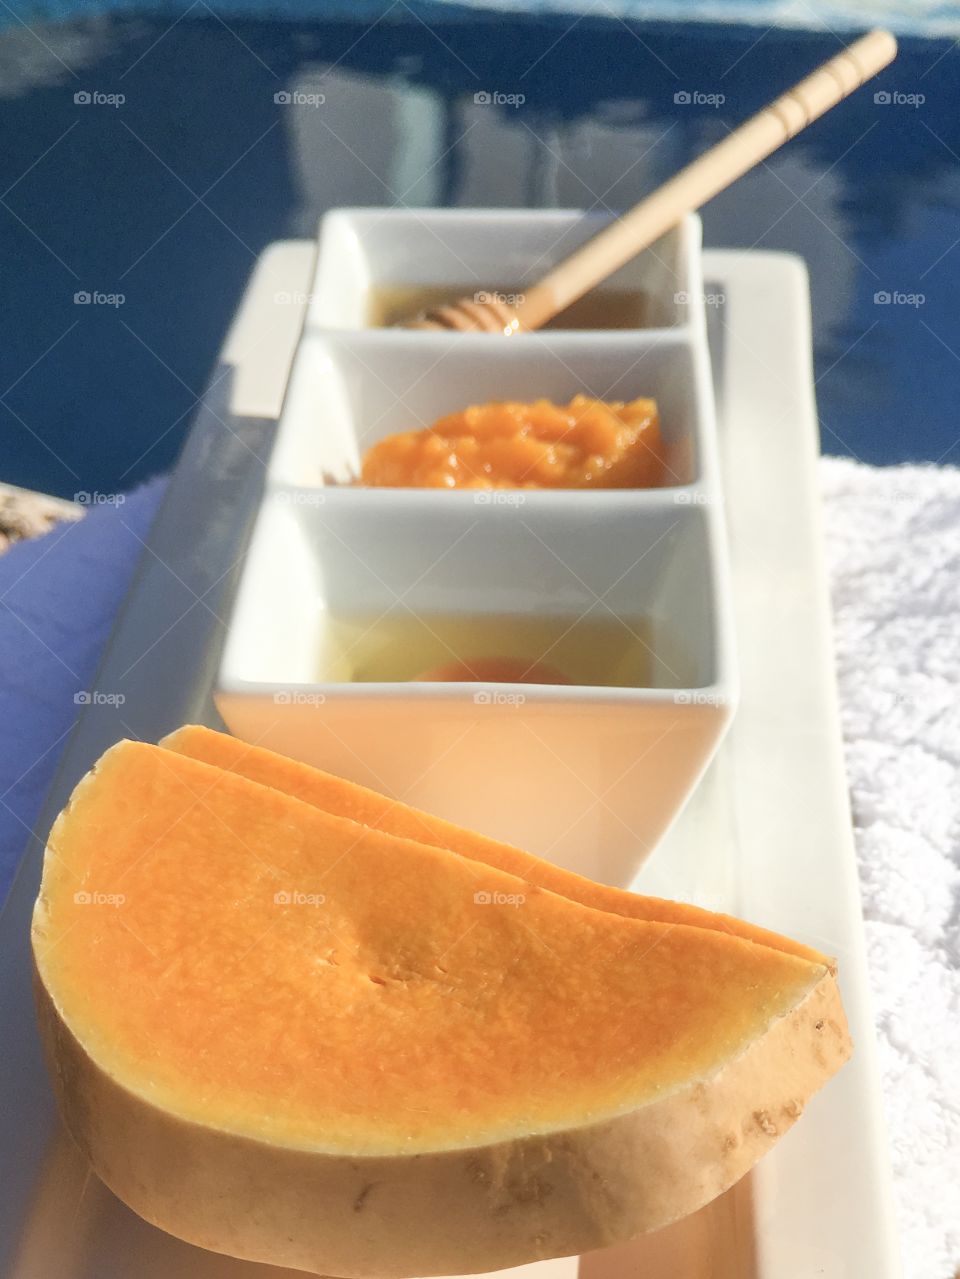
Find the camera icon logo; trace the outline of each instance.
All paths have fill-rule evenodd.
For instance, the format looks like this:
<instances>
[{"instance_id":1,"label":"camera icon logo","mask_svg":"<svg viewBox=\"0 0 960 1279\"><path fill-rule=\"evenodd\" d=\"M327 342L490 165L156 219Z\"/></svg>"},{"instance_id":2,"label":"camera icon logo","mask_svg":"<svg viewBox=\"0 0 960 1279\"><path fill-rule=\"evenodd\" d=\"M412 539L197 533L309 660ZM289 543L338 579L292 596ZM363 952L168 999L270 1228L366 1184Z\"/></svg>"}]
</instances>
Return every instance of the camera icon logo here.
<instances>
[{"instance_id":1,"label":"camera icon logo","mask_svg":"<svg viewBox=\"0 0 960 1279\"><path fill-rule=\"evenodd\" d=\"M280 105L289 105L292 101L292 94L288 91L278 91L273 96L274 103Z\"/></svg>"},{"instance_id":2,"label":"camera icon logo","mask_svg":"<svg viewBox=\"0 0 960 1279\"><path fill-rule=\"evenodd\" d=\"M92 899L90 893L81 890L75 893L73 899L75 904L82 905L90 904Z\"/></svg>"},{"instance_id":3,"label":"camera icon logo","mask_svg":"<svg viewBox=\"0 0 960 1279\"><path fill-rule=\"evenodd\" d=\"M275 705L289 705L292 701L292 697L290 691L279 691L274 694L273 700Z\"/></svg>"},{"instance_id":4,"label":"camera icon logo","mask_svg":"<svg viewBox=\"0 0 960 1279\"><path fill-rule=\"evenodd\" d=\"M86 105L90 104L92 100L92 94L88 91L77 91L73 96L74 103L78 105Z\"/></svg>"},{"instance_id":5,"label":"camera icon logo","mask_svg":"<svg viewBox=\"0 0 960 1279\"><path fill-rule=\"evenodd\" d=\"M691 94L689 91L679 90L673 96L673 103L679 105L689 105L691 102Z\"/></svg>"},{"instance_id":6,"label":"camera icon logo","mask_svg":"<svg viewBox=\"0 0 960 1279\"><path fill-rule=\"evenodd\" d=\"M92 294L88 291L83 290L76 292L73 296L73 302L77 305L88 305L92 303Z\"/></svg>"},{"instance_id":7,"label":"camera icon logo","mask_svg":"<svg viewBox=\"0 0 960 1279\"><path fill-rule=\"evenodd\" d=\"M87 691L80 691L76 693L75 692L73 700L76 705L91 705L91 694Z\"/></svg>"},{"instance_id":8,"label":"camera icon logo","mask_svg":"<svg viewBox=\"0 0 960 1279\"><path fill-rule=\"evenodd\" d=\"M891 103L892 100L890 91L881 90L874 93L873 98L874 103L878 105L887 105Z\"/></svg>"},{"instance_id":9,"label":"camera icon logo","mask_svg":"<svg viewBox=\"0 0 960 1279\"><path fill-rule=\"evenodd\" d=\"M891 292L884 290L875 292L873 300L875 305L886 305L891 304L892 299Z\"/></svg>"},{"instance_id":10,"label":"camera icon logo","mask_svg":"<svg viewBox=\"0 0 960 1279\"><path fill-rule=\"evenodd\" d=\"M488 105L493 101L489 91L479 91L474 94L473 100L476 105Z\"/></svg>"},{"instance_id":11,"label":"camera icon logo","mask_svg":"<svg viewBox=\"0 0 960 1279\"><path fill-rule=\"evenodd\" d=\"M492 900L492 896L489 891L481 890L474 893L474 899L475 904L490 904Z\"/></svg>"},{"instance_id":12,"label":"camera icon logo","mask_svg":"<svg viewBox=\"0 0 960 1279\"><path fill-rule=\"evenodd\" d=\"M477 705L490 705L492 702L492 694L488 691L483 690L473 693L473 702Z\"/></svg>"},{"instance_id":13,"label":"camera icon logo","mask_svg":"<svg viewBox=\"0 0 960 1279\"><path fill-rule=\"evenodd\" d=\"M287 905L291 903L291 894L287 891L279 891L274 894L274 903L278 905Z\"/></svg>"},{"instance_id":14,"label":"camera icon logo","mask_svg":"<svg viewBox=\"0 0 960 1279\"><path fill-rule=\"evenodd\" d=\"M688 691L679 691L674 694L674 704L679 705L687 705L692 703L692 694Z\"/></svg>"}]
</instances>

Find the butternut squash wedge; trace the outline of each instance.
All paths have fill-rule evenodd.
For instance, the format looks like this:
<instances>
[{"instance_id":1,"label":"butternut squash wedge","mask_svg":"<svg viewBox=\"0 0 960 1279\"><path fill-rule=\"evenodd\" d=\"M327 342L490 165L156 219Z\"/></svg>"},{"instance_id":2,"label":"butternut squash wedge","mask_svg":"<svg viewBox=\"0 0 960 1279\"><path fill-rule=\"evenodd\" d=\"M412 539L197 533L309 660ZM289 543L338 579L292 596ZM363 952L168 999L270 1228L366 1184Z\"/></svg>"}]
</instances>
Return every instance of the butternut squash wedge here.
<instances>
[{"instance_id":1,"label":"butternut squash wedge","mask_svg":"<svg viewBox=\"0 0 960 1279\"><path fill-rule=\"evenodd\" d=\"M631 918L712 928L823 964L832 965L832 959L803 944L740 919L679 902L645 896L592 881L521 850L419 810L367 788L263 748L201 726L187 725L164 738L159 745L275 788L326 811L392 834L449 850L511 874L584 905Z\"/></svg>"},{"instance_id":2,"label":"butternut squash wedge","mask_svg":"<svg viewBox=\"0 0 960 1279\"><path fill-rule=\"evenodd\" d=\"M392 1279L484 1271L592 1249L636 1236L694 1210L731 1185L767 1151L849 1053L849 1041L835 979L827 966L717 930L634 918L590 908L480 862L338 817L260 783L166 749L122 741L81 781L49 837L32 932L40 1022L58 1100L67 1125L105 1183L145 1219L191 1242L238 1257L358 1279Z\"/></svg>"}]
</instances>

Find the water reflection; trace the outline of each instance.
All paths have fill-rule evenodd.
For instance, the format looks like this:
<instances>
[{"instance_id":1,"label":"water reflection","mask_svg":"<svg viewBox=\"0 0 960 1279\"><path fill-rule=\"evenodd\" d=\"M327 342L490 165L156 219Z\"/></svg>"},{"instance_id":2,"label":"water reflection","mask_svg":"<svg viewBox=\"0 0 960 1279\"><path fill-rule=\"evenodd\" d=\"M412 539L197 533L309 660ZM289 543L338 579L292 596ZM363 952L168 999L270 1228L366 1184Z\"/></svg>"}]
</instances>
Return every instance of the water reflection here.
<instances>
[{"instance_id":1,"label":"water reflection","mask_svg":"<svg viewBox=\"0 0 960 1279\"><path fill-rule=\"evenodd\" d=\"M256 252L279 236L310 234L320 211L344 203L626 206L838 46L833 35L626 25L619 20L477 17L451 11L444 26L432 28L413 14L376 24L234 24L130 18L43 28L49 56L22 30L0 34L0 63L9 96L0 105L7 139L1 161L0 252L19 265L0 282L7 315L17 315L0 356L4 388L3 459L6 478L63 492L122 487L171 464ZM960 121L954 109L957 56L948 43L911 40L892 70L711 204L704 213L708 244L799 252L809 263L813 291L816 368L825 447L879 462L919 457L960 461L953 420L960 361L960 321L950 303L960 281ZM77 105L73 94L92 90L125 95L123 106ZM76 305L76 292L122 293L122 305ZM295 92L323 103L274 100Z\"/></svg>"}]
</instances>

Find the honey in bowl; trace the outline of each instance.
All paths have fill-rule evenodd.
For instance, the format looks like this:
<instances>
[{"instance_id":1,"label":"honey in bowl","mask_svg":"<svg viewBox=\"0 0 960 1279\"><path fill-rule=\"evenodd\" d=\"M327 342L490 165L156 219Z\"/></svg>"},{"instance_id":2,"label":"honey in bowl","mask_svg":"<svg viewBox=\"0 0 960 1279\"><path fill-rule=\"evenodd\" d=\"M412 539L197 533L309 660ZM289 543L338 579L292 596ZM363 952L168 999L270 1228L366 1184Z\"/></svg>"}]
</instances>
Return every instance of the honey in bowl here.
<instances>
[{"instance_id":1,"label":"honey in bowl","mask_svg":"<svg viewBox=\"0 0 960 1279\"><path fill-rule=\"evenodd\" d=\"M670 322L668 314L656 314L653 299L642 290L602 286L588 292L554 317L543 327L547 330L623 330L661 326ZM368 296L365 325L372 328L401 326L422 312L450 304L472 295L476 301L495 299L511 304L522 296L522 286L497 286L476 291L469 285L404 285L375 287Z\"/></svg>"},{"instance_id":2,"label":"honey in bowl","mask_svg":"<svg viewBox=\"0 0 960 1279\"><path fill-rule=\"evenodd\" d=\"M537 489L652 488L675 482L662 439L656 401L649 399L610 403L579 395L562 407L544 399L530 403L496 402L472 406L439 419L429 428L389 435L368 449L362 461L361 483L367 486L457 489Z\"/></svg>"}]
</instances>

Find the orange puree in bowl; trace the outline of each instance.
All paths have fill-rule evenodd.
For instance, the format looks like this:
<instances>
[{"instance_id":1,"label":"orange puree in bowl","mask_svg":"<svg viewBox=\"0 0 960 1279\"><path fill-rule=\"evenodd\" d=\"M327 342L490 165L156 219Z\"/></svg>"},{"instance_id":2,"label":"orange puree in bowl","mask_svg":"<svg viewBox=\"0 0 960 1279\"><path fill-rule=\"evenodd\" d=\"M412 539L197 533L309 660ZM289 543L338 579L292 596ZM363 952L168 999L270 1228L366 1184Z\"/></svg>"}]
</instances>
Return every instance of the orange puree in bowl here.
<instances>
[{"instance_id":1,"label":"orange puree in bowl","mask_svg":"<svg viewBox=\"0 0 960 1279\"><path fill-rule=\"evenodd\" d=\"M647 488L669 483L656 403L650 399L608 403L579 395L564 407L543 399L531 403L493 402L468 408L438 419L430 428L390 435L371 447L363 458L361 482L369 486L485 489L602 488Z\"/></svg>"}]
</instances>

